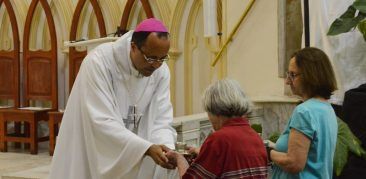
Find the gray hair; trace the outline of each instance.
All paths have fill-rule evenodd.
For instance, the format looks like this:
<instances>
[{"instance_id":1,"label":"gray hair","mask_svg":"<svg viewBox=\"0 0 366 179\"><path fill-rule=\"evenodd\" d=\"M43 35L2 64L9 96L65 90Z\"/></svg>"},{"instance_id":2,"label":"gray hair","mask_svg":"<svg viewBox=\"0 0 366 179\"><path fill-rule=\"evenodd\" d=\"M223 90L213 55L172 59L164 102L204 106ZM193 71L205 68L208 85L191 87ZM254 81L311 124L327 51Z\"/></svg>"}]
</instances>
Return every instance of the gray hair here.
<instances>
[{"instance_id":1,"label":"gray hair","mask_svg":"<svg viewBox=\"0 0 366 179\"><path fill-rule=\"evenodd\" d=\"M223 79L225 80L220 80L209 86L205 91L202 100L203 107L205 111L217 116L224 116L230 118L236 116L242 116L249 113L251 109L251 102L247 98L245 94L237 81L228 79Z\"/></svg>"}]
</instances>

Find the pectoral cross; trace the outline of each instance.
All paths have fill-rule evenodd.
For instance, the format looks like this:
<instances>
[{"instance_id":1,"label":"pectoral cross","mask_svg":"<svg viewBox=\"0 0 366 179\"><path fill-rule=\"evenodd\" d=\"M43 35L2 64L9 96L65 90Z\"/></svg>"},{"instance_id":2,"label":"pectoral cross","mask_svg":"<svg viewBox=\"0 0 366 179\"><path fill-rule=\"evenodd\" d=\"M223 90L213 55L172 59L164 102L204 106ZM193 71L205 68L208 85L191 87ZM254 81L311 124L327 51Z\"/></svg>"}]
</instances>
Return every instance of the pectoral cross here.
<instances>
[{"instance_id":1,"label":"pectoral cross","mask_svg":"<svg viewBox=\"0 0 366 179\"><path fill-rule=\"evenodd\" d=\"M138 114L137 111L137 107L136 105L132 105L130 106L129 107L127 117L128 118L124 119L123 120L127 129L131 130L130 127L131 124L133 124L132 132L136 134L139 126L140 120L142 118L142 114Z\"/></svg>"}]
</instances>

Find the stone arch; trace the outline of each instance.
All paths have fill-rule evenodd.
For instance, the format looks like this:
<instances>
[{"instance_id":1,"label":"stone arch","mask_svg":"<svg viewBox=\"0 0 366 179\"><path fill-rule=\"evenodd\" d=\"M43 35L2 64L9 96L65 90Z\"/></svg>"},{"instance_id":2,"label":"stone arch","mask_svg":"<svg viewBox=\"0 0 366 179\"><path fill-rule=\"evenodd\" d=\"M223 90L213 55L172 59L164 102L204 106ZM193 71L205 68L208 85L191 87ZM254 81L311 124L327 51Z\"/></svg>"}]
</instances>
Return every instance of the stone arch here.
<instances>
[{"instance_id":1,"label":"stone arch","mask_svg":"<svg viewBox=\"0 0 366 179\"><path fill-rule=\"evenodd\" d=\"M27 14L28 6L29 8L29 3L26 1L16 1L13 0L9 2L13 5L15 15L17 19L17 23L20 31L19 33L20 43L20 47L22 47L23 41L23 36L24 34L20 32L24 31L25 22ZM20 52L22 52L22 48L20 48ZM22 58L21 56L20 58Z\"/></svg>"},{"instance_id":2,"label":"stone arch","mask_svg":"<svg viewBox=\"0 0 366 179\"><path fill-rule=\"evenodd\" d=\"M37 3L34 8L33 16L31 22L30 26L29 41L29 48L33 50L38 49L44 49L43 46L47 43L43 43L45 38L48 38L45 36L49 35L49 33L45 34L45 28L47 28L48 23L41 4ZM49 45L51 44L47 44L50 49ZM29 10L30 8L32 6L29 6Z\"/></svg>"},{"instance_id":3,"label":"stone arch","mask_svg":"<svg viewBox=\"0 0 366 179\"><path fill-rule=\"evenodd\" d=\"M199 112L199 105L193 108L193 103L200 104L197 100L201 99L196 95L201 92L204 85L197 85L200 80L206 79L207 83L209 83L215 79L223 77L221 72L225 70L224 63L221 63L214 68L207 64L206 63L211 61L214 57L216 52L214 48L210 47L214 41L211 42L208 38L203 38L203 32L197 35L193 34L196 29L195 24L199 20L203 20L201 16L198 20L198 13L201 13L202 9L202 0L189 1L178 1L173 14L170 25L171 45L170 53L172 58L169 63L175 70L172 84L175 84L175 94L180 94L184 93L184 97L180 96L174 96L176 102L175 107L177 115L188 115ZM193 78L192 74L197 75L197 72L192 69L194 63L197 63L196 59L201 61L206 60L205 66L200 67L203 71L208 72L206 76L196 76ZM195 46L199 44L200 51L204 50L199 58L195 58L198 52L194 52ZM221 21L221 18L217 19Z\"/></svg>"},{"instance_id":4,"label":"stone arch","mask_svg":"<svg viewBox=\"0 0 366 179\"><path fill-rule=\"evenodd\" d=\"M188 17L190 13L190 10L194 3L197 3L197 1L178 1L175 7L173 16L170 23L171 44L170 53L171 55L170 66L175 69L174 73L172 76L172 84L175 90L172 94L179 94L184 93L184 97L180 96L172 95L173 98L175 109L176 114L180 115L184 115L190 113L189 107L186 106L191 103L192 99L191 97L187 97L186 95L190 95L189 87L185 86L191 78L189 76L187 80L186 75L176 75L178 74L185 73L184 66L188 66L184 60L186 55L181 52L184 50L184 45L186 25L188 24ZM177 68L179 66L183 66L183 69ZM182 88L178 87L181 86Z\"/></svg>"},{"instance_id":5,"label":"stone arch","mask_svg":"<svg viewBox=\"0 0 366 179\"><path fill-rule=\"evenodd\" d=\"M134 8L133 8L138 2L139 1L132 0L128 0L126 3L121 20L120 25L120 30L122 31L122 35L123 34L128 31L128 24L131 18L132 19L133 17L133 16L131 17L131 13ZM144 10L146 14L147 18L153 18L154 16L152 9L148 0L141 0L141 3Z\"/></svg>"},{"instance_id":6,"label":"stone arch","mask_svg":"<svg viewBox=\"0 0 366 179\"><path fill-rule=\"evenodd\" d=\"M154 13L155 17L160 19L165 23L167 27L170 27L170 22L172 15L172 10L170 6L168 4L172 2L172 0L151 0L153 1L149 1L151 5L152 9Z\"/></svg>"},{"instance_id":7,"label":"stone arch","mask_svg":"<svg viewBox=\"0 0 366 179\"><path fill-rule=\"evenodd\" d=\"M56 29L58 36L57 35L59 42L63 42L63 41L68 39L69 33L69 29L71 26L72 8L73 10L71 2L69 0L65 1L54 0L50 1L51 12L52 11L53 12L53 16L55 21ZM62 47L60 49L63 47L63 43L58 43L58 46Z\"/></svg>"},{"instance_id":8,"label":"stone arch","mask_svg":"<svg viewBox=\"0 0 366 179\"><path fill-rule=\"evenodd\" d=\"M67 71L68 61L68 48L64 48L64 41L68 40L69 36L69 31L71 24L73 7L70 0L61 1L57 0L51 0L50 3L51 12L52 12L55 24L57 37L57 42L58 52L57 56L58 62L57 61L58 69L58 101L60 109L64 109L65 105L66 97L66 92L67 75L68 69ZM44 29L44 34L48 33L48 30ZM43 42L49 41L49 39L44 39ZM46 34L42 37L48 37Z\"/></svg>"},{"instance_id":9,"label":"stone arch","mask_svg":"<svg viewBox=\"0 0 366 179\"><path fill-rule=\"evenodd\" d=\"M120 16L122 15L123 5L119 4L121 3L121 1L109 0L102 0L104 1L99 1L100 6L103 13L104 19L106 19L105 26L108 34L109 33L114 32L117 30L117 26L119 26L120 20Z\"/></svg>"},{"instance_id":10,"label":"stone arch","mask_svg":"<svg viewBox=\"0 0 366 179\"><path fill-rule=\"evenodd\" d=\"M185 72L184 79L184 86L186 87L184 91L185 100L185 114L188 115L193 114L193 103L194 105L193 98L193 88L192 81L193 83L192 66L192 58L193 52L192 52L196 47L197 49L197 38L194 33L194 24L198 14L198 12L202 5L202 1L194 1L190 9L187 22L184 40L185 41L184 46L184 74Z\"/></svg>"}]
</instances>

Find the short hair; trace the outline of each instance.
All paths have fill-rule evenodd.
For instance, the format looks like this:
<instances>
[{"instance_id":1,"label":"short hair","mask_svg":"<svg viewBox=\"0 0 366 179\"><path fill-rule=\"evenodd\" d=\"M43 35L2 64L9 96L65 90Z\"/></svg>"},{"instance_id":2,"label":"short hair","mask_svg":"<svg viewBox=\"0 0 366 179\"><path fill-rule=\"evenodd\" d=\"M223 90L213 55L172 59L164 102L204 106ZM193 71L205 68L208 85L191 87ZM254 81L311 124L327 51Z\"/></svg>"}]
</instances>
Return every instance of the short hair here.
<instances>
[{"instance_id":1,"label":"short hair","mask_svg":"<svg viewBox=\"0 0 366 179\"><path fill-rule=\"evenodd\" d=\"M250 107L251 103L247 98L244 92L241 88L238 82L233 80L227 79L223 79L225 80L220 80L212 84L206 89L202 98L203 107L205 111L214 115L219 116L224 116L230 118L236 116L242 116L249 113L251 111Z\"/></svg>"},{"instance_id":2,"label":"short hair","mask_svg":"<svg viewBox=\"0 0 366 179\"><path fill-rule=\"evenodd\" d=\"M139 32L133 32L133 33L132 37L131 42L133 42L140 50L142 47L145 43L147 39L147 37L153 32L149 32L141 31ZM154 32L158 34L157 35L159 39L163 38L167 38L169 37L169 33L167 32Z\"/></svg>"},{"instance_id":3,"label":"short hair","mask_svg":"<svg viewBox=\"0 0 366 179\"><path fill-rule=\"evenodd\" d=\"M330 61L327 55L321 50L317 48L311 47L301 49L293 54L292 58L295 57L295 62L300 71L301 75L302 85L303 92L310 97L320 96L326 99L330 99L330 97L337 88L337 83L333 69Z\"/></svg>"}]
</instances>

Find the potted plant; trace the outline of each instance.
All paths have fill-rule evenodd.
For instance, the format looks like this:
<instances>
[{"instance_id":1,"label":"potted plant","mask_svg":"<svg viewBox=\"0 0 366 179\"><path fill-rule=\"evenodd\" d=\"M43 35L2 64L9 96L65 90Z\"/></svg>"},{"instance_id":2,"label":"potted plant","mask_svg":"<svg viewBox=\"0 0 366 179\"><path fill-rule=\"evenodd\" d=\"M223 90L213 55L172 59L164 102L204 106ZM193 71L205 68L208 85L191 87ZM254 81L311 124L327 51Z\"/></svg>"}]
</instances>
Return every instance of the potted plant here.
<instances>
[{"instance_id":1,"label":"potted plant","mask_svg":"<svg viewBox=\"0 0 366 179\"><path fill-rule=\"evenodd\" d=\"M349 152L351 152L357 156L361 157L365 159L366 159L366 152L361 146L361 144L359 140L352 132L346 123L344 122L339 118L337 118L338 126L338 130L336 148L334 156L333 165L333 169L337 177L338 176L340 175L344 167L347 163L349 155Z\"/></svg>"},{"instance_id":2,"label":"potted plant","mask_svg":"<svg viewBox=\"0 0 366 179\"><path fill-rule=\"evenodd\" d=\"M350 5L346 11L338 18L332 23L327 34L332 36L335 35L348 32L356 28L357 27L358 29L362 34L365 41L366 41L366 0L355 0L352 5Z\"/></svg>"},{"instance_id":3,"label":"potted plant","mask_svg":"<svg viewBox=\"0 0 366 179\"><path fill-rule=\"evenodd\" d=\"M253 130L257 132L260 137L262 133L262 125L260 124L252 124L251 127Z\"/></svg>"}]
</instances>

